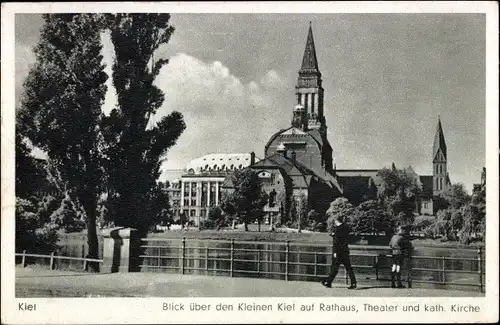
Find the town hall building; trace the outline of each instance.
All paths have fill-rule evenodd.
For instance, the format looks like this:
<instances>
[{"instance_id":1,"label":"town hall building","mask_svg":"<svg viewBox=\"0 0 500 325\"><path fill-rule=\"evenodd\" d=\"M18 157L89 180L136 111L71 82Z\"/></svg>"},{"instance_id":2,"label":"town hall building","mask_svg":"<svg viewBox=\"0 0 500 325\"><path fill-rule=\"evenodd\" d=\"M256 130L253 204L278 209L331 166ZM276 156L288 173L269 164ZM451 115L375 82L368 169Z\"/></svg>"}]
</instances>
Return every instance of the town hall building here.
<instances>
[{"instance_id":1,"label":"town hall building","mask_svg":"<svg viewBox=\"0 0 500 325\"><path fill-rule=\"evenodd\" d=\"M255 170L263 181L263 187L271 199L265 209L271 218L290 213L291 201L302 196L306 198L309 208L321 213L325 212L331 202L338 197L345 197L355 205L369 199L375 199L381 180L378 169L350 169L338 170L333 163L332 148L327 136L328 129L324 113L324 90L322 86L322 75L319 69L312 30L310 26L296 86L296 104L291 113L292 117L290 127L280 130L271 136L264 149L264 158L248 167ZM421 203L416 212L422 214L434 214L433 197L444 191L451 184L447 169L447 150L442 126L439 118L433 148L433 175L417 175L411 166L404 169L409 176L413 177L422 190Z\"/></svg>"},{"instance_id":2,"label":"town hall building","mask_svg":"<svg viewBox=\"0 0 500 325\"><path fill-rule=\"evenodd\" d=\"M296 104L290 111L291 122L289 127L273 133L264 148L264 158L257 159L254 153L244 154L209 154L191 161L183 172L179 189L180 203L179 212L187 216L196 224L206 217L211 207L219 204L223 194L232 190L233 186L230 175L235 169L250 168L256 171L269 198L268 202L264 209L270 222L279 222L280 216L290 216L293 201L306 200L308 209L324 214L332 201L339 197L345 197L355 206L366 200L375 199L382 180L379 175L380 169L337 169L332 156L332 147L328 139L328 128L324 113L324 90L322 86L322 75L319 69L312 30L310 26L295 90ZM419 214L435 214L433 198L447 189L451 182L447 169L447 149L440 118L439 118L432 153L433 175L418 175L411 166L402 169L421 187L421 201L415 212Z\"/></svg>"}]
</instances>

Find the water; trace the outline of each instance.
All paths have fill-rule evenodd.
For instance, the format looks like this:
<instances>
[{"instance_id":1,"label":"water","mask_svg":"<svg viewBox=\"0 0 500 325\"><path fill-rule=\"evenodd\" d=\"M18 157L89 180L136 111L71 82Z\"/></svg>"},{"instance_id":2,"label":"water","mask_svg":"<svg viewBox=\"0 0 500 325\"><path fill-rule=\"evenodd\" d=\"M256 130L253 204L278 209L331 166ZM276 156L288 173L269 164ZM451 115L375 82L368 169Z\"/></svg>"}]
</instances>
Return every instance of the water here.
<instances>
[{"instance_id":1,"label":"water","mask_svg":"<svg viewBox=\"0 0 500 325\"><path fill-rule=\"evenodd\" d=\"M184 274L213 275L240 277L251 277L308 281L317 281L329 273L331 261L331 247L319 245L301 245L297 243L289 243L288 252L285 243L234 242L232 260L233 269L231 275L231 242L210 240L185 240L184 263L182 259L182 240L159 240L149 239L143 244L156 247L147 248L144 254L149 256L142 261L142 271L155 272L181 273L184 265ZM455 249L436 247L417 247L414 253L412 277L414 286L425 286L435 288L449 288L464 290L480 290L470 285L479 284L477 253L476 249ZM351 262L355 267L356 274L359 282L367 282L381 284L390 279L390 257L385 257L388 251L375 246L352 246L351 251ZM342 267L336 281L345 281L345 275ZM441 282L452 282L460 285L445 285ZM404 267L403 276L405 280L408 272ZM418 281L436 282L424 285ZM442 257L453 257L458 259L442 259ZM378 275L374 267L378 262ZM446 271L443 278L443 264ZM440 257L438 259L422 257ZM474 273L463 273L469 271Z\"/></svg>"}]
</instances>

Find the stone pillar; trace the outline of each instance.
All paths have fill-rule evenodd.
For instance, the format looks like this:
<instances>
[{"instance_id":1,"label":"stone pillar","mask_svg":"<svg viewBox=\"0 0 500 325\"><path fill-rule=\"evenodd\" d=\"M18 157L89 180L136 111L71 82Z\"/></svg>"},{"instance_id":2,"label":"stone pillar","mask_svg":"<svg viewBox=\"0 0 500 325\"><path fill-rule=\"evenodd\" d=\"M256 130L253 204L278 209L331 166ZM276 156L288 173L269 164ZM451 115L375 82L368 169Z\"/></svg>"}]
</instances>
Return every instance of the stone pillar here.
<instances>
[{"instance_id":1,"label":"stone pillar","mask_svg":"<svg viewBox=\"0 0 500 325\"><path fill-rule=\"evenodd\" d=\"M181 181L181 200L180 204L181 208L184 207L184 196L185 186L185 182L183 181Z\"/></svg>"},{"instance_id":2,"label":"stone pillar","mask_svg":"<svg viewBox=\"0 0 500 325\"><path fill-rule=\"evenodd\" d=\"M218 205L219 205L219 184L218 180L215 184L215 204Z\"/></svg>"},{"instance_id":3,"label":"stone pillar","mask_svg":"<svg viewBox=\"0 0 500 325\"><path fill-rule=\"evenodd\" d=\"M196 193L196 207L197 205L196 211L198 222L195 221L195 224L199 226L200 225L201 207L201 200L202 186L202 182L200 181L197 182Z\"/></svg>"},{"instance_id":4,"label":"stone pillar","mask_svg":"<svg viewBox=\"0 0 500 325\"><path fill-rule=\"evenodd\" d=\"M313 109L312 108L312 95L314 95L310 93L308 94L307 95L307 112L308 114L312 113Z\"/></svg>"},{"instance_id":5,"label":"stone pillar","mask_svg":"<svg viewBox=\"0 0 500 325\"><path fill-rule=\"evenodd\" d=\"M136 229L130 228L124 228L119 227L115 228L105 229L102 231L103 239L103 262L102 273L129 272L136 271L137 265L140 242L137 237L137 233Z\"/></svg>"},{"instance_id":6,"label":"stone pillar","mask_svg":"<svg viewBox=\"0 0 500 325\"><path fill-rule=\"evenodd\" d=\"M301 94L301 105L304 106L305 106L305 94Z\"/></svg>"},{"instance_id":7,"label":"stone pillar","mask_svg":"<svg viewBox=\"0 0 500 325\"><path fill-rule=\"evenodd\" d=\"M201 206L201 198L202 186L202 182L200 181L197 182L196 191L196 206Z\"/></svg>"},{"instance_id":8,"label":"stone pillar","mask_svg":"<svg viewBox=\"0 0 500 325\"><path fill-rule=\"evenodd\" d=\"M314 112L316 112L319 116L319 95L320 94L316 93L314 95Z\"/></svg>"},{"instance_id":9,"label":"stone pillar","mask_svg":"<svg viewBox=\"0 0 500 325\"><path fill-rule=\"evenodd\" d=\"M211 182L209 181L207 181L207 207L210 207L211 199Z\"/></svg>"}]
</instances>

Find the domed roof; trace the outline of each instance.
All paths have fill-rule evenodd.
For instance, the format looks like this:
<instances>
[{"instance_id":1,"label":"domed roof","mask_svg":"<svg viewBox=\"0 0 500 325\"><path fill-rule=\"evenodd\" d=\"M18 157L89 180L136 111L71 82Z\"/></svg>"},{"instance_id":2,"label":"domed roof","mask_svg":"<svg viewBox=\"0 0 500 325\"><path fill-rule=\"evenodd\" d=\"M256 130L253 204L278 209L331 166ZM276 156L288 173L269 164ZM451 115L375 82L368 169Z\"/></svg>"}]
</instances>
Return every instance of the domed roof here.
<instances>
[{"instance_id":1,"label":"domed roof","mask_svg":"<svg viewBox=\"0 0 500 325\"><path fill-rule=\"evenodd\" d=\"M305 109L305 107L303 105L299 104L297 104L294 109L294 111L304 111Z\"/></svg>"},{"instance_id":2,"label":"domed roof","mask_svg":"<svg viewBox=\"0 0 500 325\"><path fill-rule=\"evenodd\" d=\"M214 154L208 154L190 161L187 165L185 170L190 174L197 174L201 172L221 172L245 168L250 165L251 157L251 153L216 153Z\"/></svg>"}]
</instances>

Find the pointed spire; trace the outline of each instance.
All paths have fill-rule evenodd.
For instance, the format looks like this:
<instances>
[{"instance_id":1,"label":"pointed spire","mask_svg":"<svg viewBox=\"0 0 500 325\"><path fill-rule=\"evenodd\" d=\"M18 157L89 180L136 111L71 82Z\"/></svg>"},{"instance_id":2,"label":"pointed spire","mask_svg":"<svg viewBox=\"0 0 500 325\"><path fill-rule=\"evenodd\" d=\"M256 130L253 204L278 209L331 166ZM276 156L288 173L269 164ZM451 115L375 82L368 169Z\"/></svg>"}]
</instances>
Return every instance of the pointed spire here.
<instances>
[{"instance_id":1,"label":"pointed spire","mask_svg":"<svg viewBox=\"0 0 500 325\"><path fill-rule=\"evenodd\" d=\"M318 65L316 54L312 30L312 24L310 21L310 25L307 39L304 53L302 62L301 71L305 70L310 71L312 70L316 72L319 70Z\"/></svg>"},{"instance_id":2,"label":"pointed spire","mask_svg":"<svg viewBox=\"0 0 500 325\"><path fill-rule=\"evenodd\" d=\"M435 135L433 147L433 159L436 160L436 155L440 150L443 154L445 161L447 158L447 149L443 131L441 122L440 117L439 115L438 117L438 124L437 129Z\"/></svg>"}]
</instances>

